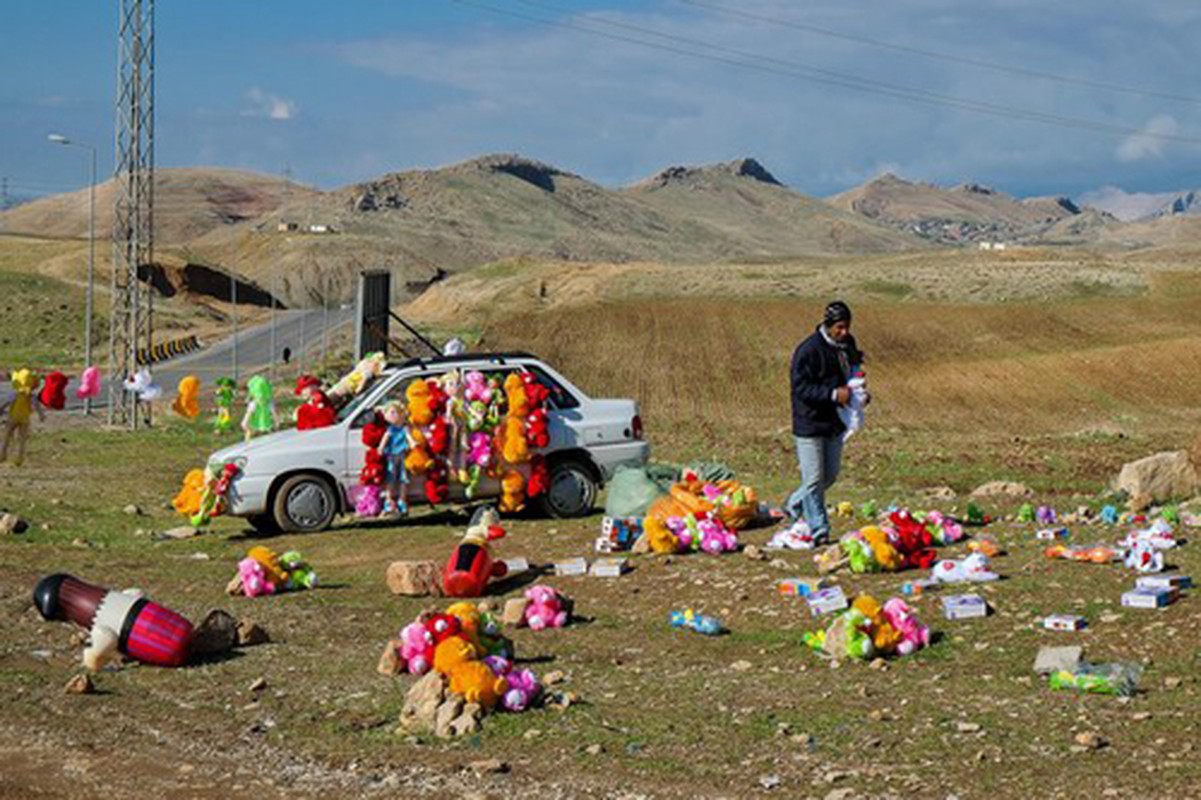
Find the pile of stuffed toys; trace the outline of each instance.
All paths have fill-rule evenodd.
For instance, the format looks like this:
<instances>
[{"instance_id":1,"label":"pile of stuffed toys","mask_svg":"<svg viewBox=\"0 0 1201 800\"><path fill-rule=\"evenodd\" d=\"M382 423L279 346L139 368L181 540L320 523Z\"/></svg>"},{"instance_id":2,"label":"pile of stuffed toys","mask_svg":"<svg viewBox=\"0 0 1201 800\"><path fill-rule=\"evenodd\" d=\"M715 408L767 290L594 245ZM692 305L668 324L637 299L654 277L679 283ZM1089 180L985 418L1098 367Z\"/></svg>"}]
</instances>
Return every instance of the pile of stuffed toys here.
<instances>
[{"instance_id":1,"label":"pile of stuffed toys","mask_svg":"<svg viewBox=\"0 0 1201 800\"><path fill-rule=\"evenodd\" d=\"M704 482L694 472L685 471L680 482L673 485L669 493L652 503L642 523L650 552L661 554L704 552L715 555L737 551L739 542L737 533L757 515L758 505L754 490L733 480Z\"/></svg>"},{"instance_id":2,"label":"pile of stuffed toys","mask_svg":"<svg viewBox=\"0 0 1201 800\"><path fill-rule=\"evenodd\" d=\"M906 602L897 596L882 604L872 596L864 594L856 598L850 608L840 613L827 629L804 634L803 642L813 650L835 659L850 658L865 660L896 655L907 656L929 645L931 640L929 628L918 620Z\"/></svg>"},{"instance_id":3,"label":"pile of stuffed toys","mask_svg":"<svg viewBox=\"0 0 1201 800\"><path fill-rule=\"evenodd\" d=\"M51 371L42 377L30 369L20 368L7 376L15 395L8 401L0 405L0 413L7 412L2 440L0 444L0 464L8 459L10 449L15 443L14 466L23 465L30 433L32 418L35 412L40 420L44 420L44 409L63 410L66 404L66 390L71 379L60 371ZM100 391L100 371L95 367L88 367L81 374L79 384L74 393L77 399L87 399L97 397ZM6 377L1 371L0 379Z\"/></svg>"},{"instance_id":4,"label":"pile of stuffed toys","mask_svg":"<svg viewBox=\"0 0 1201 800\"><path fill-rule=\"evenodd\" d=\"M867 526L844 535L840 540L840 548L833 548L820 558L844 560L852 573L893 572L908 569L930 569L938 559L935 547L958 543L965 535L961 524L935 511L922 515L914 515L904 508L890 513L885 521Z\"/></svg>"},{"instance_id":5,"label":"pile of stuffed toys","mask_svg":"<svg viewBox=\"0 0 1201 800\"><path fill-rule=\"evenodd\" d=\"M540 496L548 487L549 474L545 457L537 451L549 445L547 407L548 391L529 370L512 372L503 379L476 371L463 373L454 370L436 378L414 380L406 387L402 418L407 435L403 482L421 482L423 498L434 506L447 501L452 480L463 486L467 499L477 497L484 479L499 481L501 491L499 505L501 512L516 513L523 509L527 498ZM380 411L363 429L364 463L355 497L356 514L361 517L377 517L385 507L382 501L385 482L390 480L383 451L389 425L397 425Z\"/></svg>"},{"instance_id":6,"label":"pile of stuffed toys","mask_svg":"<svg viewBox=\"0 0 1201 800\"><path fill-rule=\"evenodd\" d=\"M255 546L249 550L246 557L239 562L237 575L226 588L229 594L256 597L315 588L319 582L316 573L297 551L288 551L280 555L263 546Z\"/></svg>"},{"instance_id":7,"label":"pile of stuffed toys","mask_svg":"<svg viewBox=\"0 0 1201 800\"><path fill-rule=\"evenodd\" d=\"M462 696L465 702L479 704L486 712L498 708L512 712L522 712L536 703L542 691L541 682L532 670L515 668L513 642L501 633L500 623L492 614L470 602L457 602L446 609L445 613L424 613L401 630L398 638L389 642L401 671L418 676L434 670L447 680L449 691Z\"/></svg>"}]
</instances>

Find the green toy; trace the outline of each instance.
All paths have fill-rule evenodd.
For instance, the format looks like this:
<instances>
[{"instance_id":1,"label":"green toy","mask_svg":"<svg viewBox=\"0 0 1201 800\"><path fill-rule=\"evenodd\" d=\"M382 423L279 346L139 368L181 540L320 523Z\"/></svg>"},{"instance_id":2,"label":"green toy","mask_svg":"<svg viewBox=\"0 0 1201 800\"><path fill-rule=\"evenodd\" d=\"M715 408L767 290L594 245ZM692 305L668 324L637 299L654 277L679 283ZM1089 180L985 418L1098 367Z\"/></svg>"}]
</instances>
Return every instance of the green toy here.
<instances>
[{"instance_id":1,"label":"green toy","mask_svg":"<svg viewBox=\"0 0 1201 800\"><path fill-rule=\"evenodd\" d=\"M1030 503L1025 503L1020 508L1017 517L1017 522L1024 524L1030 524L1034 523L1036 516L1035 507Z\"/></svg>"},{"instance_id":2,"label":"green toy","mask_svg":"<svg viewBox=\"0 0 1201 800\"><path fill-rule=\"evenodd\" d=\"M249 379L247 386L248 404L242 423L242 428L248 441L257 433L269 433L275 428L276 422L273 398L273 388L270 382L259 374Z\"/></svg>"},{"instance_id":3,"label":"green toy","mask_svg":"<svg viewBox=\"0 0 1201 800\"><path fill-rule=\"evenodd\" d=\"M233 425L232 412L235 400L236 384L232 378L226 377L221 377L216 380L215 396L216 414L214 422L214 432L223 433L231 430Z\"/></svg>"},{"instance_id":4,"label":"green toy","mask_svg":"<svg viewBox=\"0 0 1201 800\"><path fill-rule=\"evenodd\" d=\"M876 519L878 512L878 507L875 500L870 500L862 504L860 511L861 515L866 519L870 521Z\"/></svg>"},{"instance_id":5,"label":"green toy","mask_svg":"<svg viewBox=\"0 0 1201 800\"><path fill-rule=\"evenodd\" d=\"M305 589L311 589L317 586L318 580L316 573L304 560L298 551L290 550L281 555L279 559L280 565L287 574L286 589L290 591Z\"/></svg>"}]
</instances>

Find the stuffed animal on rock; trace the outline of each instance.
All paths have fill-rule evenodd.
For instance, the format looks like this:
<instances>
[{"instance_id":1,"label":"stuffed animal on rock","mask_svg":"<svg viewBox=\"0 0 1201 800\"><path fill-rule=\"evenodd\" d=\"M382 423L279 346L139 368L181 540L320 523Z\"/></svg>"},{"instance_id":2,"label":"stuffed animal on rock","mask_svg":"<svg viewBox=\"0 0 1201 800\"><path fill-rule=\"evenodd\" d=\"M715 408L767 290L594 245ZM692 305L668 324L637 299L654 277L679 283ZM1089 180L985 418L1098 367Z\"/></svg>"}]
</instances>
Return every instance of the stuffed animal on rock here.
<instances>
[{"instance_id":1,"label":"stuffed animal on rock","mask_svg":"<svg viewBox=\"0 0 1201 800\"><path fill-rule=\"evenodd\" d=\"M448 638L459 636L461 632L461 622L455 617L448 614L434 614L423 622L432 639L435 646Z\"/></svg>"},{"instance_id":2,"label":"stuffed animal on rock","mask_svg":"<svg viewBox=\"0 0 1201 800\"><path fill-rule=\"evenodd\" d=\"M514 646L512 640L505 636L500 622L492 613L480 611L479 615L478 632L478 646L485 655L511 659L514 652Z\"/></svg>"},{"instance_id":3,"label":"stuffed animal on rock","mask_svg":"<svg viewBox=\"0 0 1201 800\"><path fill-rule=\"evenodd\" d=\"M503 537L506 531L497 524L496 512L491 509L482 509L473 519L460 543L452 552L443 572L443 588L448 597L478 597L483 595L490 579L503 577L507 572L507 567L503 561L493 561L489 544Z\"/></svg>"},{"instance_id":4,"label":"stuffed animal on rock","mask_svg":"<svg viewBox=\"0 0 1201 800\"><path fill-rule=\"evenodd\" d=\"M473 660L456 665L448 674L450 691L463 697L466 703L477 703L487 710L493 709L508 690L508 681L502 676L497 676L483 661Z\"/></svg>"},{"instance_id":5,"label":"stuffed animal on rock","mask_svg":"<svg viewBox=\"0 0 1201 800\"><path fill-rule=\"evenodd\" d=\"M423 675L432 668L435 649L435 644L433 636L427 629L426 625L420 622L413 622L402 629L400 635L401 647L399 653L405 664L408 672L415 675Z\"/></svg>"},{"instance_id":6,"label":"stuffed animal on rock","mask_svg":"<svg viewBox=\"0 0 1201 800\"><path fill-rule=\"evenodd\" d=\"M481 622L481 614L477 606L470 602L461 601L453 604L446 609L446 614L458 620L460 635L479 650L479 638Z\"/></svg>"},{"instance_id":7,"label":"stuffed animal on rock","mask_svg":"<svg viewBox=\"0 0 1201 800\"><path fill-rule=\"evenodd\" d=\"M960 560L949 559L940 561L933 567L931 575L937 581L948 583L973 582L984 582L997 580L1000 576L991 570L991 563L988 557L981 553L974 553Z\"/></svg>"},{"instance_id":8,"label":"stuffed animal on rock","mask_svg":"<svg viewBox=\"0 0 1201 800\"><path fill-rule=\"evenodd\" d=\"M900 635L900 640L896 646L896 651L899 655L907 656L929 645L931 640L931 636L929 628L918 620L906 602L900 598L894 597L885 602L883 609L883 615L891 625Z\"/></svg>"},{"instance_id":9,"label":"stuffed animal on rock","mask_svg":"<svg viewBox=\"0 0 1201 800\"><path fill-rule=\"evenodd\" d=\"M247 556L261 564L267 579L277 587L283 587L287 580L287 574L281 565L279 556L267 547L261 546L254 546L247 552Z\"/></svg>"},{"instance_id":10,"label":"stuffed animal on rock","mask_svg":"<svg viewBox=\"0 0 1201 800\"><path fill-rule=\"evenodd\" d=\"M530 601L525 610L524 622L531 630L538 631L548 628L560 628L567 624L569 617L563 598L556 590L549 586L535 585L525 590L525 598Z\"/></svg>"},{"instance_id":11,"label":"stuffed animal on rock","mask_svg":"<svg viewBox=\"0 0 1201 800\"><path fill-rule=\"evenodd\" d=\"M89 366L83 370L80 379L80 384L75 391L75 397L78 399L86 399L98 397L100 393L101 385L101 374L99 368L93 366Z\"/></svg>"},{"instance_id":12,"label":"stuffed animal on rock","mask_svg":"<svg viewBox=\"0 0 1201 800\"><path fill-rule=\"evenodd\" d=\"M268 576L263 564L254 558L247 557L239 561L238 568L244 594L249 597L272 595L276 592L277 586Z\"/></svg>"},{"instance_id":13,"label":"stuffed animal on rock","mask_svg":"<svg viewBox=\"0 0 1201 800\"><path fill-rule=\"evenodd\" d=\"M200 380L194 375L188 375L181 379L178 385L177 396L172 404L172 410L178 415L187 419L194 419L199 416L200 410L199 400Z\"/></svg>"},{"instance_id":14,"label":"stuffed animal on rock","mask_svg":"<svg viewBox=\"0 0 1201 800\"><path fill-rule=\"evenodd\" d=\"M68 381L67 376L58 371L52 371L45 376L39 397L41 404L46 407L55 410L64 410L66 401L65 392Z\"/></svg>"}]
</instances>

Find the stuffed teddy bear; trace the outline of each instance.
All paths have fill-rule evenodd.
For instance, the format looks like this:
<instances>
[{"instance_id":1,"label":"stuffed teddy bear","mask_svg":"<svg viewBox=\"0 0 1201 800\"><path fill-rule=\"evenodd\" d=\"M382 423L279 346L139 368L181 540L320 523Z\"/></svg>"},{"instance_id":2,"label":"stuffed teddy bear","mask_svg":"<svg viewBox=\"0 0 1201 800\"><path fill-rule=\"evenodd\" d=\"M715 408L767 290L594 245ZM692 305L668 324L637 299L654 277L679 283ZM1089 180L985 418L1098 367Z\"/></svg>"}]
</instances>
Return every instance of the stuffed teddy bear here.
<instances>
[{"instance_id":1,"label":"stuffed teddy bear","mask_svg":"<svg viewBox=\"0 0 1201 800\"><path fill-rule=\"evenodd\" d=\"M706 553L719 554L736 551L738 547L738 535L729 530L717 519L710 518L698 521L697 525L700 535L700 549Z\"/></svg>"},{"instance_id":2,"label":"stuffed teddy bear","mask_svg":"<svg viewBox=\"0 0 1201 800\"><path fill-rule=\"evenodd\" d=\"M60 371L53 371L45 376L39 396L39 400L43 406L56 410L63 410L65 406L65 390L69 379Z\"/></svg>"},{"instance_id":3,"label":"stuffed teddy bear","mask_svg":"<svg viewBox=\"0 0 1201 800\"><path fill-rule=\"evenodd\" d=\"M418 675L425 675L432 667L435 647L433 637L422 622L413 622L403 628L400 633L400 640L401 644L398 653L405 666L405 670L411 674Z\"/></svg>"},{"instance_id":4,"label":"stuffed teddy bear","mask_svg":"<svg viewBox=\"0 0 1201 800\"><path fill-rule=\"evenodd\" d=\"M501 483L502 493L499 504L500 511L507 513L518 513L524 508L524 500L525 496L524 489L525 481L521 473L515 470L509 470L504 473Z\"/></svg>"},{"instance_id":5,"label":"stuffed teddy bear","mask_svg":"<svg viewBox=\"0 0 1201 800\"><path fill-rule=\"evenodd\" d=\"M500 442L500 449L505 462L515 465L524 463L530 459L529 448L525 435L523 420L512 415L507 417L498 435Z\"/></svg>"},{"instance_id":6,"label":"stuffed teddy bear","mask_svg":"<svg viewBox=\"0 0 1201 800\"><path fill-rule=\"evenodd\" d=\"M523 379L518 373L514 372L507 376L503 385L507 400L509 417L521 420L528 416L531 410Z\"/></svg>"},{"instance_id":7,"label":"stuffed teddy bear","mask_svg":"<svg viewBox=\"0 0 1201 800\"><path fill-rule=\"evenodd\" d=\"M287 575L281 566L278 555L268 548L261 546L254 546L247 553L247 557L253 559L262 565L266 578L278 588L282 587L286 583Z\"/></svg>"},{"instance_id":8,"label":"stuffed teddy bear","mask_svg":"<svg viewBox=\"0 0 1201 800\"><path fill-rule=\"evenodd\" d=\"M502 705L506 711L518 713L526 710L536 702L542 689L539 679L533 671L528 669L512 670L505 676L508 682L508 688L502 699Z\"/></svg>"},{"instance_id":9,"label":"stuffed teddy bear","mask_svg":"<svg viewBox=\"0 0 1201 800\"><path fill-rule=\"evenodd\" d=\"M410 426L409 431L413 443L405 459L405 465L407 472L411 475L423 475L429 470L433 460L429 452L424 434L418 428Z\"/></svg>"},{"instance_id":10,"label":"stuffed teddy bear","mask_svg":"<svg viewBox=\"0 0 1201 800\"><path fill-rule=\"evenodd\" d=\"M887 532L883 529L874 525L870 525L860 529L860 534L872 549L873 559L881 570L890 572L899 570L903 564L903 557L891 543Z\"/></svg>"},{"instance_id":11,"label":"stuffed teddy bear","mask_svg":"<svg viewBox=\"0 0 1201 800\"><path fill-rule=\"evenodd\" d=\"M78 399L85 399L98 397L101 389L101 376L99 368L94 366L89 366L84 369L80 378L80 384L75 391L75 397Z\"/></svg>"},{"instance_id":12,"label":"stuffed teddy bear","mask_svg":"<svg viewBox=\"0 0 1201 800\"><path fill-rule=\"evenodd\" d=\"M664 521L655 516L647 516L644 520L644 532L647 538L647 543L651 551L657 554L672 554L678 552L680 546L678 538L674 532L668 527Z\"/></svg>"},{"instance_id":13,"label":"stuffed teddy bear","mask_svg":"<svg viewBox=\"0 0 1201 800\"><path fill-rule=\"evenodd\" d=\"M180 491L172 501L173 508L182 515L190 517L200 511L201 498L206 484L204 469L194 469L185 474Z\"/></svg>"},{"instance_id":14,"label":"stuffed teddy bear","mask_svg":"<svg viewBox=\"0 0 1201 800\"><path fill-rule=\"evenodd\" d=\"M491 657L498 657L506 659L512 658L514 651L513 641L504 635L502 625L491 613L482 611L479 613L478 634L478 645L481 651Z\"/></svg>"},{"instance_id":15,"label":"stuffed teddy bear","mask_svg":"<svg viewBox=\"0 0 1201 800\"><path fill-rule=\"evenodd\" d=\"M461 622L455 617L448 614L434 614L424 621L424 625L431 636L435 646L448 638L461 635Z\"/></svg>"},{"instance_id":16,"label":"stuffed teddy bear","mask_svg":"<svg viewBox=\"0 0 1201 800\"><path fill-rule=\"evenodd\" d=\"M925 516L925 527L934 542L944 546L956 543L964 538L963 526L937 511L932 511Z\"/></svg>"},{"instance_id":17,"label":"stuffed teddy bear","mask_svg":"<svg viewBox=\"0 0 1201 800\"><path fill-rule=\"evenodd\" d=\"M1128 551L1125 560L1125 566L1143 573L1158 573L1164 569L1164 559L1162 551L1155 546L1151 541L1143 539L1135 541Z\"/></svg>"},{"instance_id":18,"label":"stuffed teddy bear","mask_svg":"<svg viewBox=\"0 0 1201 800\"><path fill-rule=\"evenodd\" d=\"M525 597L530 601L525 611L524 622L531 630L540 631L546 628L560 628L567 624L569 615L564 605L562 596L552 587L541 585L535 585L525 590Z\"/></svg>"},{"instance_id":19,"label":"stuffed teddy bear","mask_svg":"<svg viewBox=\"0 0 1201 800\"><path fill-rule=\"evenodd\" d=\"M263 565L253 557L246 557L239 562L238 566L244 595L254 597L274 594L276 590L276 584L269 579Z\"/></svg>"},{"instance_id":20,"label":"stuffed teddy bear","mask_svg":"<svg viewBox=\"0 0 1201 800\"><path fill-rule=\"evenodd\" d=\"M873 549L860 532L852 532L843 536L840 540L841 548L846 557L850 570L858 574L879 572L879 566L876 561Z\"/></svg>"},{"instance_id":21,"label":"stuffed teddy bear","mask_svg":"<svg viewBox=\"0 0 1201 800\"><path fill-rule=\"evenodd\" d=\"M487 710L493 709L508 690L508 683L505 677L495 675L483 661L471 660L462 663L454 667L449 674L449 691L462 696L467 703L477 703Z\"/></svg>"},{"instance_id":22,"label":"stuffed teddy bear","mask_svg":"<svg viewBox=\"0 0 1201 800\"><path fill-rule=\"evenodd\" d=\"M383 497L381 487L374 483L361 484L355 488L354 504L356 517L367 519L372 519L380 516L383 509Z\"/></svg>"},{"instance_id":23,"label":"stuffed teddy bear","mask_svg":"<svg viewBox=\"0 0 1201 800\"><path fill-rule=\"evenodd\" d=\"M461 635L454 635L444 639L435 646L434 651L433 668L441 674L449 676L454 669L464 663L476 660L478 654L475 648Z\"/></svg>"},{"instance_id":24,"label":"stuffed teddy bear","mask_svg":"<svg viewBox=\"0 0 1201 800\"><path fill-rule=\"evenodd\" d=\"M1036 510L1032 503L1027 502L1022 505L1019 510L1016 517L1016 522L1024 524L1033 524L1036 520Z\"/></svg>"},{"instance_id":25,"label":"stuffed teddy bear","mask_svg":"<svg viewBox=\"0 0 1201 800\"><path fill-rule=\"evenodd\" d=\"M543 495L549 487L549 470L545 457L540 454L533 454L530 463L530 474L526 488L527 497L533 498Z\"/></svg>"},{"instance_id":26,"label":"stuffed teddy bear","mask_svg":"<svg viewBox=\"0 0 1201 800\"><path fill-rule=\"evenodd\" d=\"M1057 515L1053 507L1045 506L1039 506L1035 514L1035 519L1038 525L1043 526L1050 526L1056 524L1057 519Z\"/></svg>"},{"instance_id":27,"label":"stuffed teddy bear","mask_svg":"<svg viewBox=\"0 0 1201 800\"><path fill-rule=\"evenodd\" d=\"M459 626L459 634L477 649L479 648L479 635L481 623L481 615L476 604L469 602L461 601L453 604L446 609L446 614L458 620Z\"/></svg>"},{"instance_id":28,"label":"stuffed teddy bear","mask_svg":"<svg viewBox=\"0 0 1201 800\"><path fill-rule=\"evenodd\" d=\"M805 642L811 647L824 652L834 658L850 657L860 659L870 659L875 653L870 631L871 625L870 619L857 609L852 607L838 616L826 631L805 635Z\"/></svg>"},{"instance_id":29,"label":"stuffed teddy bear","mask_svg":"<svg viewBox=\"0 0 1201 800\"><path fill-rule=\"evenodd\" d=\"M430 504L436 506L445 502L449 496L449 480L448 471L445 464L442 460L433 460L426 472L426 479L424 485L424 493L427 500Z\"/></svg>"},{"instance_id":30,"label":"stuffed teddy bear","mask_svg":"<svg viewBox=\"0 0 1201 800\"><path fill-rule=\"evenodd\" d=\"M440 415L434 419L433 423L429 426L428 446L431 453L436 456L444 456L448 454L450 443L450 427L444 416Z\"/></svg>"},{"instance_id":31,"label":"stuffed teddy bear","mask_svg":"<svg viewBox=\"0 0 1201 800\"><path fill-rule=\"evenodd\" d=\"M997 580L1000 576L990 569L991 563L988 557L982 553L973 553L960 560L948 559L937 562L932 570L932 576L935 580L946 583L975 582L984 582Z\"/></svg>"},{"instance_id":32,"label":"stuffed teddy bear","mask_svg":"<svg viewBox=\"0 0 1201 800\"><path fill-rule=\"evenodd\" d=\"M869 595L861 595L855 599L852 607L858 610L871 621L870 631L873 647L877 654L887 656L895 652L902 639L901 633L888 621L878 600Z\"/></svg>"},{"instance_id":33,"label":"stuffed teddy bear","mask_svg":"<svg viewBox=\"0 0 1201 800\"><path fill-rule=\"evenodd\" d=\"M885 602L883 609L883 615L891 625L900 635L900 640L897 644L896 651L900 656L907 656L925 647L929 646L931 637L929 628L920 622L913 613L911 608L901 598L895 597Z\"/></svg>"},{"instance_id":34,"label":"stuffed teddy bear","mask_svg":"<svg viewBox=\"0 0 1201 800\"><path fill-rule=\"evenodd\" d=\"M549 425L546 411L540 408L534 408L526 419L526 442L532 448L546 448L549 444Z\"/></svg>"},{"instance_id":35,"label":"stuffed teddy bear","mask_svg":"<svg viewBox=\"0 0 1201 800\"><path fill-rule=\"evenodd\" d=\"M415 379L408 386L405 393L409 420L412 425L422 427L430 424L433 420L434 415L431 406L431 392L429 383L421 379Z\"/></svg>"},{"instance_id":36,"label":"stuffed teddy bear","mask_svg":"<svg viewBox=\"0 0 1201 800\"><path fill-rule=\"evenodd\" d=\"M478 371L469 371L464 377L463 397L469 403L477 402L481 403L486 407L492 400L492 391L484 375Z\"/></svg>"}]
</instances>

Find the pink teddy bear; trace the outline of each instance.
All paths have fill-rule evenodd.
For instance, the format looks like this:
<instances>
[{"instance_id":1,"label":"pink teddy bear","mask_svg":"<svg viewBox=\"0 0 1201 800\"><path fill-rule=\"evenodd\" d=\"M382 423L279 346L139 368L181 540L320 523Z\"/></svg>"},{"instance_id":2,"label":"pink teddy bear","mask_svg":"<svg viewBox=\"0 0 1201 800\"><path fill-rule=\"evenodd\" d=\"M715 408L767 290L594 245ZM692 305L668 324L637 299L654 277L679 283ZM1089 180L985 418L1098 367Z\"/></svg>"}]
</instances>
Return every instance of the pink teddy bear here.
<instances>
[{"instance_id":1,"label":"pink teddy bear","mask_svg":"<svg viewBox=\"0 0 1201 800\"><path fill-rule=\"evenodd\" d=\"M464 399L469 403L478 400L486 405L491 402L493 391L483 374L478 371L469 371L464 377Z\"/></svg>"},{"instance_id":2,"label":"pink teddy bear","mask_svg":"<svg viewBox=\"0 0 1201 800\"><path fill-rule=\"evenodd\" d=\"M525 597L530 601L525 612L525 623L532 630L539 631L548 627L557 628L562 627L568 622L568 614L563 606L562 597L555 589L547 586L535 585L525 590Z\"/></svg>"},{"instance_id":3,"label":"pink teddy bear","mask_svg":"<svg viewBox=\"0 0 1201 800\"><path fill-rule=\"evenodd\" d=\"M502 704L505 709L511 712L523 712L534 703L541 691L541 685L535 673L528 669L509 671L505 676L508 683L508 689L502 699Z\"/></svg>"},{"instance_id":4,"label":"pink teddy bear","mask_svg":"<svg viewBox=\"0 0 1201 800\"><path fill-rule=\"evenodd\" d=\"M407 672L416 675L422 675L429 671L432 665L434 649L434 640L432 635L424 624L419 622L414 622L403 628L400 635L401 643L399 654L405 663Z\"/></svg>"},{"instance_id":5,"label":"pink teddy bear","mask_svg":"<svg viewBox=\"0 0 1201 800\"><path fill-rule=\"evenodd\" d=\"M905 657L929 645L931 637L929 628L918 620L910 608L902 599L894 597L885 602L882 611L883 615L894 628L901 634L902 638L897 647L897 653Z\"/></svg>"},{"instance_id":6,"label":"pink teddy bear","mask_svg":"<svg viewBox=\"0 0 1201 800\"><path fill-rule=\"evenodd\" d=\"M486 433L482 432L472 433L470 440L470 452L468 458L469 462L475 466L484 467L488 467L491 459L491 437Z\"/></svg>"},{"instance_id":7,"label":"pink teddy bear","mask_svg":"<svg viewBox=\"0 0 1201 800\"><path fill-rule=\"evenodd\" d=\"M254 559L248 557L241 560L238 566L244 592L248 597L254 597L274 594L276 588L274 584L267 579L265 571L261 563Z\"/></svg>"},{"instance_id":8,"label":"pink teddy bear","mask_svg":"<svg viewBox=\"0 0 1201 800\"><path fill-rule=\"evenodd\" d=\"M738 541L736 534L730 531L719 521L710 519L699 521L698 528L701 536L700 547L703 551L715 555L733 551L737 549Z\"/></svg>"}]
</instances>

